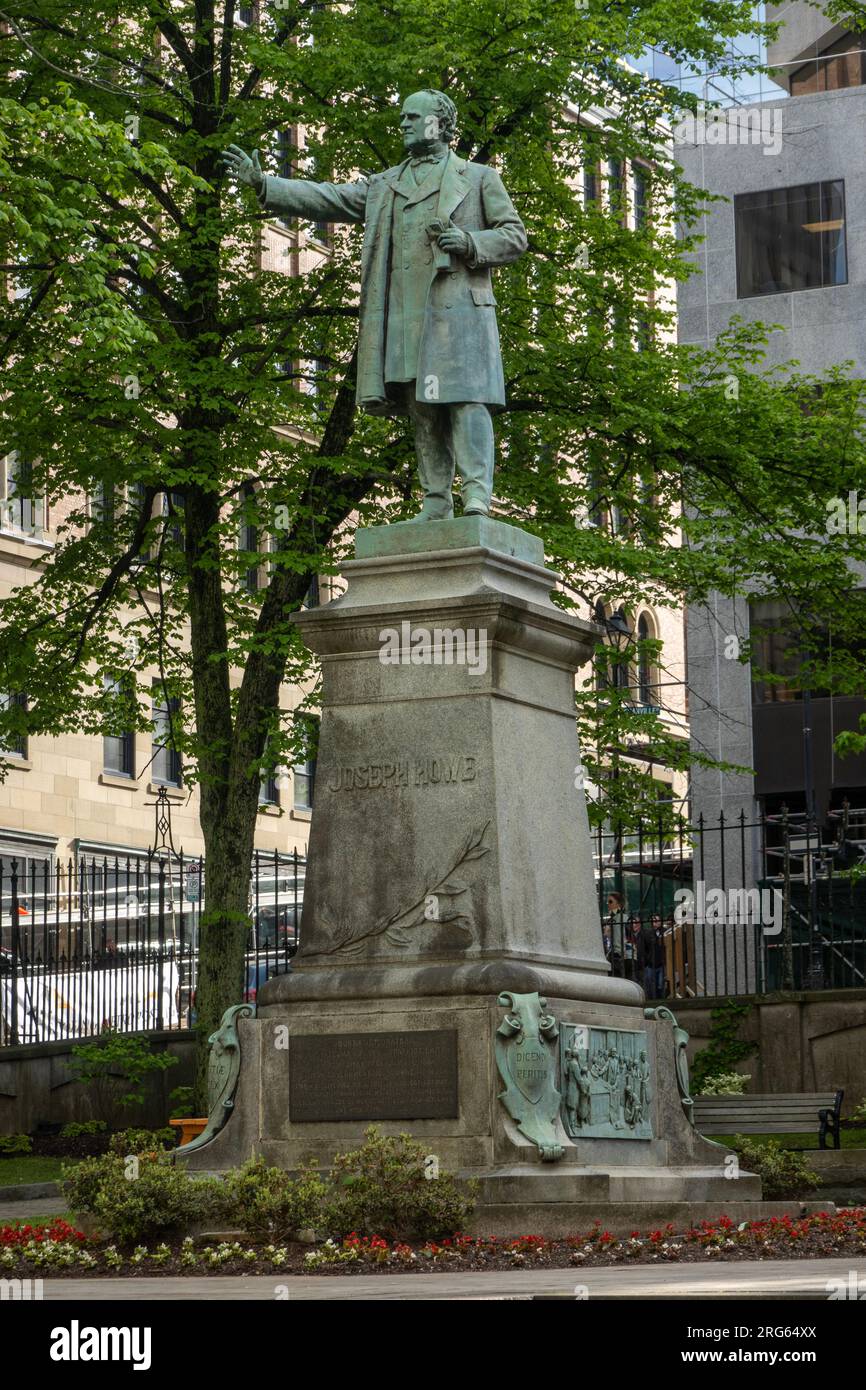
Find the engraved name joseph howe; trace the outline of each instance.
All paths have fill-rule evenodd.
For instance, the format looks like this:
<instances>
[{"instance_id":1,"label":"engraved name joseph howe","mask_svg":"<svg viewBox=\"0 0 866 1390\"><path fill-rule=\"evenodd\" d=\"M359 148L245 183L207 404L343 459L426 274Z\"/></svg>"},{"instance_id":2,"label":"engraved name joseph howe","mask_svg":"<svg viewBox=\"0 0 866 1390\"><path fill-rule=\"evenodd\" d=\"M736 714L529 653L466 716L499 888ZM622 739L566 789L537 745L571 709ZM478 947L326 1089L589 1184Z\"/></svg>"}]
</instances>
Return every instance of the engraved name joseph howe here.
<instances>
[{"instance_id":1,"label":"engraved name joseph howe","mask_svg":"<svg viewBox=\"0 0 866 1390\"><path fill-rule=\"evenodd\" d=\"M339 184L280 178L263 174L255 152L251 158L234 145L225 154L226 165L256 191L262 206L275 214L325 222L365 222L360 283L357 401L362 410L381 415L409 414L414 426L416 454L425 503L417 520L443 519L452 516L455 466L462 477L464 512L486 514L490 505L495 447L490 413L505 405L503 372L490 270L517 259L527 248L525 229L498 174L490 167L459 158L450 147L456 129L456 108L443 92L420 91L403 102L400 124L407 156L401 164L357 181Z\"/></svg>"}]
</instances>

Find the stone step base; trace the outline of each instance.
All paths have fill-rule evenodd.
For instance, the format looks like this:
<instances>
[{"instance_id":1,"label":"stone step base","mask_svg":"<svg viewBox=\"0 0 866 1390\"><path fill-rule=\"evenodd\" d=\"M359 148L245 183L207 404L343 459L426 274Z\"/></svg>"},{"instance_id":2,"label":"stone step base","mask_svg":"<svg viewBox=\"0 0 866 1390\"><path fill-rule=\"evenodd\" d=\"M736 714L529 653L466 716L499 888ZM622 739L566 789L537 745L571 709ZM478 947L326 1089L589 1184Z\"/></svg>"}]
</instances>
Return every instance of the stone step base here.
<instances>
[{"instance_id":1,"label":"stone step base","mask_svg":"<svg viewBox=\"0 0 866 1390\"><path fill-rule=\"evenodd\" d=\"M542 1202L479 1204L466 1234L506 1237L534 1234L552 1238L583 1236L590 1232L595 1222L600 1221L602 1228L620 1237L639 1231L643 1237L652 1230L664 1231L670 1223L677 1236L703 1221L717 1222L720 1216L727 1216L737 1225L744 1221L765 1220L787 1216L793 1219L819 1211L834 1213L834 1205L825 1201L677 1201Z\"/></svg>"},{"instance_id":2,"label":"stone step base","mask_svg":"<svg viewBox=\"0 0 866 1390\"><path fill-rule=\"evenodd\" d=\"M503 1167L479 1175L479 1202L491 1206L554 1204L578 1205L603 1203L624 1204L712 1202L718 1213L731 1203L733 1192L739 1204L761 1201L761 1179L742 1170L736 1179L726 1178L723 1166L623 1166L603 1168L550 1165Z\"/></svg>"}]
</instances>

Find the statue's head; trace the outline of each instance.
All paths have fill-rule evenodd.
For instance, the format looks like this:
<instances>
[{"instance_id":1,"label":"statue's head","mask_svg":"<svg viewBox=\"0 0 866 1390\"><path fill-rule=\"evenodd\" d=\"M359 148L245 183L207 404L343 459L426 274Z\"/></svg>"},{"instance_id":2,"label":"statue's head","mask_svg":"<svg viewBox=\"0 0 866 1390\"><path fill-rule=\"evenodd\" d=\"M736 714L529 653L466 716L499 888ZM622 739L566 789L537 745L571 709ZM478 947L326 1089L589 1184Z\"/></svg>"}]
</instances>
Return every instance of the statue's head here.
<instances>
[{"instance_id":1,"label":"statue's head","mask_svg":"<svg viewBox=\"0 0 866 1390\"><path fill-rule=\"evenodd\" d=\"M437 90L424 89L406 98L401 109L400 127L407 152L421 152L442 144L450 145L456 132L457 111L453 101L444 93Z\"/></svg>"}]
</instances>

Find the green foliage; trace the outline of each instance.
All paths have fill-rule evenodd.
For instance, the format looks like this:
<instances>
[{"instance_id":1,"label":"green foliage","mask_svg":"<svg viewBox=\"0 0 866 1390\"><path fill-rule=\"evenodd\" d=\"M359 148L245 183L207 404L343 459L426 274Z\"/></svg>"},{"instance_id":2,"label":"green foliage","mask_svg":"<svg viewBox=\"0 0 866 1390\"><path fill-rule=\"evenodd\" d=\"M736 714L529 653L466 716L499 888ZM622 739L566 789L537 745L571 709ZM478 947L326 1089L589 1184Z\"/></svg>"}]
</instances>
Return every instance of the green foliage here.
<instances>
[{"instance_id":1,"label":"green foliage","mask_svg":"<svg viewBox=\"0 0 866 1390\"><path fill-rule=\"evenodd\" d=\"M330 1176L330 1187L321 1218L321 1226L328 1236L339 1240L355 1232L359 1236L379 1235L388 1240L415 1240L447 1238L463 1230L475 1206L475 1184L460 1184L454 1176L440 1168L436 1177L427 1177L427 1149L407 1135L385 1136L373 1125L365 1131L365 1143L358 1149L335 1157Z\"/></svg>"},{"instance_id":2,"label":"green foliage","mask_svg":"<svg viewBox=\"0 0 866 1390\"><path fill-rule=\"evenodd\" d=\"M866 1124L866 1097L853 1109L850 1119L856 1124Z\"/></svg>"},{"instance_id":3,"label":"green foliage","mask_svg":"<svg viewBox=\"0 0 866 1390\"><path fill-rule=\"evenodd\" d=\"M144 1103L146 1078L177 1064L178 1059L169 1053L154 1051L145 1034L125 1034L106 1028L97 1042L77 1044L71 1051L70 1068L77 1079L93 1090L98 1108L106 1121L110 1120L118 1106L121 1110Z\"/></svg>"},{"instance_id":4,"label":"green foliage","mask_svg":"<svg viewBox=\"0 0 866 1390\"><path fill-rule=\"evenodd\" d=\"M755 1054L758 1050L758 1043L741 1040L738 1036L740 1026L751 1010L751 1006L729 998L711 1012L710 1042L707 1047L697 1053L690 1066L691 1087L694 1094L712 1094L706 1088L707 1083L723 1074L732 1072L736 1064Z\"/></svg>"},{"instance_id":5,"label":"green foliage","mask_svg":"<svg viewBox=\"0 0 866 1390\"><path fill-rule=\"evenodd\" d=\"M696 101L674 83L647 81L619 61L651 44L674 60L690 53L722 77L741 66L729 40L757 31L751 0L659 0L638 4L526 4L524 0L354 0L353 5L265 4L257 26L227 26L232 8L204 0L155 5L109 0L87 6L18 0L13 23L0 29L0 245L16 292L0 295L0 451L32 462L32 491L65 517L52 549L5 602L0 641L2 689L29 691L29 704L0 708L0 747L13 735L149 729L152 670L179 704L170 731L188 782L199 782L211 902L205 915L197 1009L203 1039L238 995L251 855L261 774L298 760L304 727L279 705L285 685L317 692L310 659L291 620L314 574L334 571L352 542L347 520L396 521L413 510L413 456L405 421L358 417L353 407L360 229L337 228L328 252L291 277L260 256L263 214L253 198L228 185L217 158L229 141L260 150L267 171L276 171L279 135L305 126L305 165L341 180L401 159L394 98L424 85L447 89L459 107L458 155L498 166L529 232L530 253L497 274L508 406L496 423L502 444L495 488L506 518L538 532L565 581L556 601L585 615L596 597L663 608L701 602L708 593L783 595L806 625L831 610L842 629L831 671L812 673L813 688L854 689L863 676L851 654L865 630L862 607L850 602L849 562L866 557L866 534L823 535L825 502L864 485L863 385L838 368L818 380L793 370L761 371L769 327L739 322L709 350L676 345L664 284L685 276L702 197L685 183L658 129ZM632 818L653 786L626 749L651 746L654 762L682 768L694 754L657 713L634 710L628 691L589 679L576 696L593 819ZM645 169L650 212L639 229L623 225L622 208L580 196L580 167L614 158ZM241 537L241 520L276 542L265 576L260 552ZM613 112L603 133L573 120L602 103ZM299 363L319 362L315 393L299 390ZM612 751L624 753L616 778L607 777ZM104 672L125 677L120 689L105 690ZM665 686L664 654L647 642Z\"/></svg>"},{"instance_id":6,"label":"green foliage","mask_svg":"<svg viewBox=\"0 0 866 1390\"><path fill-rule=\"evenodd\" d=\"M804 1195L820 1186L820 1178L809 1166L807 1157L802 1153L782 1149L778 1140L770 1139L757 1139L735 1134L732 1144L743 1169L761 1177L764 1200L773 1200Z\"/></svg>"},{"instance_id":7,"label":"green foliage","mask_svg":"<svg viewBox=\"0 0 866 1390\"><path fill-rule=\"evenodd\" d=\"M750 1073L722 1072L716 1072L704 1078L700 1091L695 1093L703 1096L739 1095L744 1093L751 1077Z\"/></svg>"},{"instance_id":8,"label":"green foliage","mask_svg":"<svg viewBox=\"0 0 866 1390\"><path fill-rule=\"evenodd\" d=\"M290 1177L284 1170L268 1166L261 1157L251 1159L240 1168L230 1173L226 1181L227 1193L232 1213L244 1230L256 1238L283 1241L306 1229L317 1229L321 1227L323 1203L327 1192L327 1186L313 1166L305 1167L297 1178Z\"/></svg>"},{"instance_id":9,"label":"green foliage","mask_svg":"<svg viewBox=\"0 0 866 1390\"><path fill-rule=\"evenodd\" d=\"M64 1125L61 1130L61 1138L73 1138L94 1136L104 1132L107 1128L106 1122L102 1120L90 1120L79 1122L70 1122Z\"/></svg>"},{"instance_id":10,"label":"green foliage","mask_svg":"<svg viewBox=\"0 0 866 1390\"><path fill-rule=\"evenodd\" d=\"M169 1101L173 1106L169 1116L170 1119L182 1119L195 1116L194 1099L195 1092L193 1086L180 1086L173 1089L169 1094Z\"/></svg>"},{"instance_id":11,"label":"green foliage","mask_svg":"<svg viewBox=\"0 0 866 1390\"><path fill-rule=\"evenodd\" d=\"M32 1153L32 1140L27 1134L12 1134L0 1136L0 1155L20 1155Z\"/></svg>"},{"instance_id":12,"label":"green foliage","mask_svg":"<svg viewBox=\"0 0 866 1390\"><path fill-rule=\"evenodd\" d=\"M112 1135L110 1149L112 1153L123 1156L132 1154L138 1155L176 1148L176 1138L174 1130L168 1126L162 1129L152 1130L141 1128L129 1128Z\"/></svg>"},{"instance_id":13,"label":"green foliage","mask_svg":"<svg viewBox=\"0 0 866 1390\"><path fill-rule=\"evenodd\" d=\"M87 1159L64 1171L63 1189L71 1211L77 1214L90 1213L108 1235L124 1243L131 1243L164 1232L179 1232L206 1221L219 1221L225 1214L225 1189L220 1180L212 1178L192 1178L183 1166L173 1164L167 1157L144 1155L126 1159L118 1155L108 1155Z\"/></svg>"}]
</instances>

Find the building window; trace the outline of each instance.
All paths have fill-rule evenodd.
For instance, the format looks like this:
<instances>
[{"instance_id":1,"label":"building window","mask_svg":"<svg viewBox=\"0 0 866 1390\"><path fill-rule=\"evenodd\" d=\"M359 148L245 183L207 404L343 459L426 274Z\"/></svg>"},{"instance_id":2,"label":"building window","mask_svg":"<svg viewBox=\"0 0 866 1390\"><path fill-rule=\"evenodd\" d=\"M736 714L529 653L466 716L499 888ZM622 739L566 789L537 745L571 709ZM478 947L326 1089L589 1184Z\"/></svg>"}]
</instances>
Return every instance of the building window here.
<instances>
[{"instance_id":1,"label":"building window","mask_svg":"<svg viewBox=\"0 0 866 1390\"><path fill-rule=\"evenodd\" d=\"M649 206L649 184L648 171L641 166L634 166L634 225L636 230L640 230L646 226L648 218Z\"/></svg>"},{"instance_id":2,"label":"building window","mask_svg":"<svg viewBox=\"0 0 866 1390\"><path fill-rule=\"evenodd\" d=\"M608 159L608 192L610 213L615 219L624 224L626 216L624 180L624 165L622 160L616 157Z\"/></svg>"},{"instance_id":3,"label":"building window","mask_svg":"<svg viewBox=\"0 0 866 1390\"><path fill-rule=\"evenodd\" d=\"M583 167L584 199L584 206L599 205L599 176L597 155L591 150L588 154Z\"/></svg>"},{"instance_id":4,"label":"building window","mask_svg":"<svg viewBox=\"0 0 866 1390\"><path fill-rule=\"evenodd\" d=\"M178 550L184 550L184 534L182 521L185 505L185 499L183 494L172 490L167 494L163 494L162 503L162 513L166 517L165 530L166 536Z\"/></svg>"},{"instance_id":5,"label":"building window","mask_svg":"<svg viewBox=\"0 0 866 1390\"><path fill-rule=\"evenodd\" d=\"M299 384L302 393L314 397L319 396L321 383L326 376L328 368L328 362L323 358L302 359Z\"/></svg>"},{"instance_id":6,"label":"building window","mask_svg":"<svg viewBox=\"0 0 866 1390\"><path fill-rule=\"evenodd\" d=\"M16 450L3 459L2 478L3 503L2 508L2 527L7 530L29 534L42 533L45 523L45 509L43 499L33 496L32 463L21 459Z\"/></svg>"},{"instance_id":7,"label":"building window","mask_svg":"<svg viewBox=\"0 0 866 1390\"><path fill-rule=\"evenodd\" d=\"M22 759L26 759L28 755L28 745L26 733L15 730L0 737L0 756ZM14 723L19 721L21 712L26 712L28 705L26 694L0 692L0 711L13 713L16 717Z\"/></svg>"},{"instance_id":8,"label":"building window","mask_svg":"<svg viewBox=\"0 0 866 1390\"><path fill-rule=\"evenodd\" d=\"M297 143L294 129L290 127L278 130L277 142L277 165L279 178L290 179L295 178L295 164L297 157Z\"/></svg>"},{"instance_id":9,"label":"building window","mask_svg":"<svg viewBox=\"0 0 866 1390\"><path fill-rule=\"evenodd\" d=\"M312 716L301 716L303 747L301 759L294 767L294 808L298 810L312 810L313 806L319 726L319 720Z\"/></svg>"},{"instance_id":10,"label":"building window","mask_svg":"<svg viewBox=\"0 0 866 1390\"><path fill-rule=\"evenodd\" d=\"M313 575L309 586L303 600L303 607L308 609L320 606L320 587L318 575Z\"/></svg>"},{"instance_id":11,"label":"building window","mask_svg":"<svg viewBox=\"0 0 866 1390\"><path fill-rule=\"evenodd\" d=\"M124 730L117 734L106 734L103 739L103 771L111 775L133 778L135 774L134 759L134 731ZM118 706L128 700L130 694L129 687L121 678L104 677L104 690Z\"/></svg>"},{"instance_id":12,"label":"building window","mask_svg":"<svg viewBox=\"0 0 866 1390\"><path fill-rule=\"evenodd\" d=\"M781 189L736 195L734 200L736 237L737 291L740 298L847 284L844 180L833 180Z\"/></svg>"},{"instance_id":13,"label":"building window","mask_svg":"<svg viewBox=\"0 0 866 1390\"><path fill-rule=\"evenodd\" d=\"M790 75L790 92L792 96L797 96L858 86L866 84L866 35L849 32L825 49L819 57L810 60Z\"/></svg>"},{"instance_id":14,"label":"building window","mask_svg":"<svg viewBox=\"0 0 866 1390\"><path fill-rule=\"evenodd\" d=\"M756 704L796 702L802 700L803 637L791 612L790 606L782 601L757 600L750 606L750 637L752 648L753 699Z\"/></svg>"},{"instance_id":15,"label":"building window","mask_svg":"<svg viewBox=\"0 0 866 1390\"><path fill-rule=\"evenodd\" d=\"M655 705L655 691L652 675L652 667L651 654L643 644L652 639L653 635L647 615L642 614L638 622L637 634L639 646L638 651L638 700L641 705Z\"/></svg>"},{"instance_id":16,"label":"building window","mask_svg":"<svg viewBox=\"0 0 866 1390\"><path fill-rule=\"evenodd\" d=\"M152 739L152 781L157 785L178 786L182 784L180 755L173 743L172 724L176 723L180 708L180 700L176 697L167 697L161 687L153 696L152 709L153 734Z\"/></svg>"},{"instance_id":17,"label":"building window","mask_svg":"<svg viewBox=\"0 0 866 1390\"><path fill-rule=\"evenodd\" d=\"M91 518L94 524L103 526L107 532L113 533L115 523L116 507L116 497L114 484L106 482L100 482L91 496Z\"/></svg>"},{"instance_id":18,"label":"building window","mask_svg":"<svg viewBox=\"0 0 866 1390\"><path fill-rule=\"evenodd\" d=\"M242 27L250 27L254 22L254 5L250 4L237 6L235 17L235 24Z\"/></svg>"},{"instance_id":19,"label":"building window","mask_svg":"<svg viewBox=\"0 0 866 1390\"><path fill-rule=\"evenodd\" d=\"M271 771L262 776L260 780L258 801L260 806L279 806L280 800L277 771Z\"/></svg>"},{"instance_id":20,"label":"building window","mask_svg":"<svg viewBox=\"0 0 866 1390\"><path fill-rule=\"evenodd\" d=\"M241 583L248 593L256 593L260 586L260 565L250 557L254 554L258 554L260 547L260 536L257 518L256 495L253 487L247 484L242 491L242 506L238 538L238 546L242 568Z\"/></svg>"}]
</instances>

